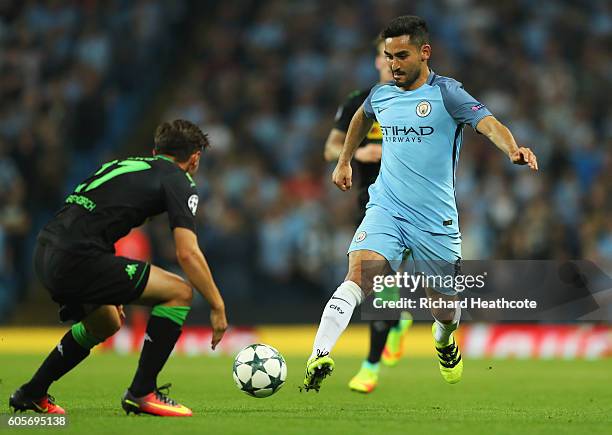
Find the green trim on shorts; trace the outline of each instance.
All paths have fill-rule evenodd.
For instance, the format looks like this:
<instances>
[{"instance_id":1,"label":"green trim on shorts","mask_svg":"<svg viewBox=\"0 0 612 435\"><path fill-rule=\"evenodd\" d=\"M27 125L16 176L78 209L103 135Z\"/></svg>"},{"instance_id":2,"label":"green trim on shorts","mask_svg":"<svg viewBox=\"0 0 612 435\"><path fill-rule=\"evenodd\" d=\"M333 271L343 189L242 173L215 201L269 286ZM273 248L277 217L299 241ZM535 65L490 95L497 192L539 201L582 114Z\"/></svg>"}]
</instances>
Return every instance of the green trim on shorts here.
<instances>
[{"instance_id":1,"label":"green trim on shorts","mask_svg":"<svg viewBox=\"0 0 612 435\"><path fill-rule=\"evenodd\" d=\"M78 322L73 325L71 329L72 334L76 342L85 349L89 350L101 342L100 340L89 333L82 322Z\"/></svg>"},{"instance_id":2,"label":"green trim on shorts","mask_svg":"<svg viewBox=\"0 0 612 435\"><path fill-rule=\"evenodd\" d=\"M157 305L152 309L151 315L154 316L166 318L176 323L180 326L182 326L186 319L191 307L187 306L169 306Z\"/></svg>"},{"instance_id":3,"label":"green trim on shorts","mask_svg":"<svg viewBox=\"0 0 612 435\"><path fill-rule=\"evenodd\" d=\"M139 278L134 287L134 288L138 288L139 285L142 279L145 275L145 273L147 270L149 266L149 265L148 261L143 268L143 269Z\"/></svg>"}]
</instances>

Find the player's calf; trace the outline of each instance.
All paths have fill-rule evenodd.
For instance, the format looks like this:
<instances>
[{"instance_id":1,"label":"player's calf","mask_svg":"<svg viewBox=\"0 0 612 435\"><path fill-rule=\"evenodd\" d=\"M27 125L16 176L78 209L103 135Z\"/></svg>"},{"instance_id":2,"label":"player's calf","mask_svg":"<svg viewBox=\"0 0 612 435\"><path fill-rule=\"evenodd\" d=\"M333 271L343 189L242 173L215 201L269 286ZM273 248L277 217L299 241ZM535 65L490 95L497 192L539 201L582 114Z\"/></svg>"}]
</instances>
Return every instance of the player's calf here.
<instances>
[{"instance_id":1,"label":"player's calf","mask_svg":"<svg viewBox=\"0 0 612 435\"><path fill-rule=\"evenodd\" d=\"M310 360L317 356L328 355L343 331L345 330L349 323L354 310L363 301L363 294L360 288L355 282L349 281L344 281L336 290L326 305L323 312L319 328L316 335Z\"/></svg>"},{"instance_id":2,"label":"player's calf","mask_svg":"<svg viewBox=\"0 0 612 435\"><path fill-rule=\"evenodd\" d=\"M157 389L157 376L165 364L181 334L183 325L191 308L193 294L191 286L187 282L175 275L153 266L147 285L139 302L157 303L153 308L148 322L143 346L136 373L128 390L129 396L133 398L140 398L149 397L152 393L155 397ZM147 400L154 404L156 399Z\"/></svg>"},{"instance_id":3,"label":"player's calf","mask_svg":"<svg viewBox=\"0 0 612 435\"><path fill-rule=\"evenodd\" d=\"M363 300L363 294L357 283L350 281L345 281L337 288L324 309L314 343L312 353L306 365L306 372L303 384L303 388L307 391L312 389L319 391L321 383L325 377L331 374L334 366L333 360L328 356L336 342L349 323L354 310Z\"/></svg>"},{"instance_id":4,"label":"player's calf","mask_svg":"<svg viewBox=\"0 0 612 435\"><path fill-rule=\"evenodd\" d=\"M47 392L52 383L58 380L81 362L90 354L90 350L109 336L115 333L120 326L120 319L116 306L101 306L91 313L82 321L74 324L48 356L31 379L17 390L11 398L12 407L17 410L33 410L37 412L49 412L62 413L63 409L57 406Z\"/></svg>"},{"instance_id":5,"label":"player's calf","mask_svg":"<svg viewBox=\"0 0 612 435\"><path fill-rule=\"evenodd\" d=\"M364 300L365 293L358 283L370 282L374 274L384 271L387 266L386 260L378 253L366 250L358 250L349 253L349 271L346 279L336 290L324 308L319 327L316 334L312 352L306 366L306 373L302 387L307 390L313 389L319 391L321 383L333 370L334 363L329 354L342 333L347 327L355 308ZM371 281L367 288L372 288Z\"/></svg>"},{"instance_id":6,"label":"player's calf","mask_svg":"<svg viewBox=\"0 0 612 435\"><path fill-rule=\"evenodd\" d=\"M122 321L117 306L105 305L100 307L82 320L82 322L87 332L92 336L102 342L113 335L118 332L122 325Z\"/></svg>"}]
</instances>

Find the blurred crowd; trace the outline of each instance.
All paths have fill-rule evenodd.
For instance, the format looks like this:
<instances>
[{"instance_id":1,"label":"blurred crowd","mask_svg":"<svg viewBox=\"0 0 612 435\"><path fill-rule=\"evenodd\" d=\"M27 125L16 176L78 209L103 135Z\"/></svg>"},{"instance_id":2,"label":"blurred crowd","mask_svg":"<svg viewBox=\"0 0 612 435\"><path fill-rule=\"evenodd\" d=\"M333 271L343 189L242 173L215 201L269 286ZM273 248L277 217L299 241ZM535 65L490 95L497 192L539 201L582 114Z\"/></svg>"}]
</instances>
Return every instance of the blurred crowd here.
<instances>
[{"instance_id":1,"label":"blurred crowd","mask_svg":"<svg viewBox=\"0 0 612 435\"><path fill-rule=\"evenodd\" d=\"M347 2L227 0L207 3L195 21L190 58L165 100L165 109L157 119L186 118L198 124L209 134L212 146L206 153L196 182L200 191L199 238L222 291L230 301L276 301L278 296L298 301L324 297L346 274L346 249L354 231L355 193L342 193L330 183L332 166L323 161L323 147L338 106L352 90L370 88L377 80L372 41L384 25L396 15L417 14L429 23L433 52L431 67L439 74L454 77L512 130L519 144L531 147L539 157L539 173L514 165L482 136L466 131L456 178L464 259L590 259L602 264L612 264L612 160L611 63L612 3L606 0L533 2L526 0L351 1ZM0 65L0 267L9 281L21 273L18 258L27 258L27 246L18 242L32 233L34 221L60 204L62 194L70 187L66 169L71 155L110 133L104 117L117 116L112 102L128 87L137 87L142 68L150 68L151 43L164 32L161 1L140 1L127 8L113 1L89 10L89 2L33 2L28 2L0 26L2 57ZM171 269L177 267L165 219L154 219L147 227L155 261ZM141 152L148 152L151 142L141 143Z\"/></svg>"},{"instance_id":2,"label":"blurred crowd","mask_svg":"<svg viewBox=\"0 0 612 435\"><path fill-rule=\"evenodd\" d=\"M118 146L131 131L150 90L159 79L164 59L168 58L176 33L176 28L186 14L185 1L167 2L159 0L70 1L62 0L36 1L0 1L0 319L15 302L24 298L28 287L32 283L31 254L36 233L63 201L64 196L76 182L95 167L99 155L104 155Z\"/></svg>"}]
</instances>

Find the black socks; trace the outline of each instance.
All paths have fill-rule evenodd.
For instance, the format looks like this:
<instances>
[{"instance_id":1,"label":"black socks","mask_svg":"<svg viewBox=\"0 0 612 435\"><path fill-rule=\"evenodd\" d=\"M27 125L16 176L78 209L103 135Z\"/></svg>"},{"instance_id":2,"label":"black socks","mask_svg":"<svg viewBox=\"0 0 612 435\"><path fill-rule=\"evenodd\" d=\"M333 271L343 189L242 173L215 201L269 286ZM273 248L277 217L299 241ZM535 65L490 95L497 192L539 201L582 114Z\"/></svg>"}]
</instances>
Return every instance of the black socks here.
<instances>
[{"instance_id":1,"label":"black socks","mask_svg":"<svg viewBox=\"0 0 612 435\"><path fill-rule=\"evenodd\" d=\"M69 330L64 336L58 345L54 348L28 383L24 384L21 388L27 396L37 399L46 395L48 389L52 382L57 380L76 366L90 354L90 349L86 349L75 340L72 330Z\"/></svg>"},{"instance_id":2,"label":"black socks","mask_svg":"<svg viewBox=\"0 0 612 435\"><path fill-rule=\"evenodd\" d=\"M385 346L388 334L391 328L396 326L399 324L399 320L378 320L370 322L370 349L367 361L373 364L379 363L383 350Z\"/></svg>"},{"instance_id":3,"label":"black socks","mask_svg":"<svg viewBox=\"0 0 612 435\"><path fill-rule=\"evenodd\" d=\"M182 331L182 327L178 324L169 318L152 315L149 320L137 371L129 389L132 394L137 397L142 397L152 392L157 386L157 376L163 367L171 353Z\"/></svg>"}]
</instances>

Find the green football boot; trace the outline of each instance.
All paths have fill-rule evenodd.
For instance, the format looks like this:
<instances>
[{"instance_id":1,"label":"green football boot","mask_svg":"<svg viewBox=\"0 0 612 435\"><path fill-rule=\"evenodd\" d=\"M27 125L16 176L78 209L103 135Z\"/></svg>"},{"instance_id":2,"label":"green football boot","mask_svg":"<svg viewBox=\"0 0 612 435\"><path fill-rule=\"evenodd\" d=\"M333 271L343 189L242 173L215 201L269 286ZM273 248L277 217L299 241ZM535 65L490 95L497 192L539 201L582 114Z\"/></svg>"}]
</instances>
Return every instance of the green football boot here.
<instances>
[{"instance_id":1,"label":"green football boot","mask_svg":"<svg viewBox=\"0 0 612 435\"><path fill-rule=\"evenodd\" d=\"M461 379L463 371L463 362L460 351L454 338L454 334L451 334L448 343L438 343L435 339L435 333L437 325L434 321L432 328L432 332L439 361L439 366L440 372L445 381L451 384L458 383Z\"/></svg>"},{"instance_id":2,"label":"green football boot","mask_svg":"<svg viewBox=\"0 0 612 435\"><path fill-rule=\"evenodd\" d=\"M317 356L310 358L307 363L305 376L303 384L300 388L301 392L303 390L309 391L312 390L319 392L321 384L325 377L329 376L333 370L335 365L333 359L330 357L328 352L321 353L317 352Z\"/></svg>"},{"instance_id":3,"label":"green football boot","mask_svg":"<svg viewBox=\"0 0 612 435\"><path fill-rule=\"evenodd\" d=\"M404 351L403 343L406 333L413 323L412 315L406 311L401 313L401 318L397 326L391 328L388 334L384 350L381 359L384 365L389 366L396 366Z\"/></svg>"},{"instance_id":4,"label":"green football boot","mask_svg":"<svg viewBox=\"0 0 612 435\"><path fill-rule=\"evenodd\" d=\"M379 368L378 364L371 364L366 361L364 361L359 371L350 381L348 385L352 391L363 393L370 393L376 388L378 381Z\"/></svg>"}]
</instances>

